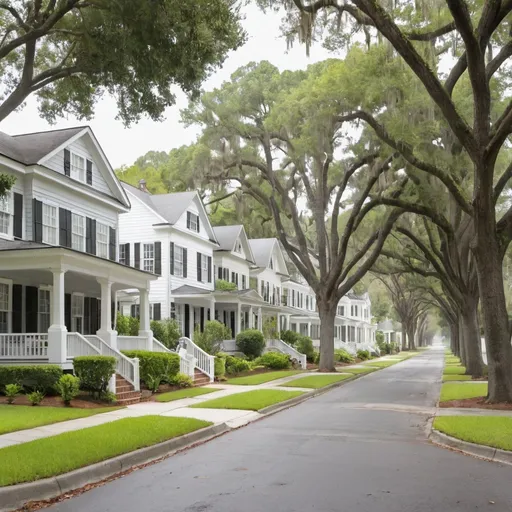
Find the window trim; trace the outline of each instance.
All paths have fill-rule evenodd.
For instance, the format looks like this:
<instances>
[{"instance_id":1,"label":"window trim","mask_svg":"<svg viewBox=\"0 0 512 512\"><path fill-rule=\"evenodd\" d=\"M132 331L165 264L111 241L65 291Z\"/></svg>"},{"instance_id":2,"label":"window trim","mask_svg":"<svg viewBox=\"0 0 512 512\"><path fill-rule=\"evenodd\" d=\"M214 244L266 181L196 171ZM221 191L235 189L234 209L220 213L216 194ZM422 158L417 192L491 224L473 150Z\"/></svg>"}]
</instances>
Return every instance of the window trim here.
<instances>
[{"instance_id":1,"label":"window trim","mask_svg":"<svg viewBox=\"0 0 512 512\"><path fill-rule=\"evenodd\" d=\"M209 266L208 263L208 255L201 253L201 281L199 282L205 283L209 282L208 281Z\"/></svg>"},{"instance_id":2,"label":"window trim","mask_svg":"<svg viewBox=\"0 0 512 512\"><path fill-rule=\"evenodd\" d=\"M191 231L198 233L199 231L199 225L200 220L199 218L199 214L193 213L195 212L188 211L189 217L189 224L188 229ZM194 225L193 223L194 220Z\"/></svg>"},{"instance_id":3,"label":"window trim","mask_svg":"<svg viewBox=\"0 0 512 512\"><path fill-rule=\"evenodd\" d=\"M6 200L7 204L8 211L6 212L0 209L0 213L8 215L8 232L4 233L0 232L0 238L4 238L11 239L13 238L14 212L14 191L10 190L6 192L6 193L4 198L0 198L0 203L3 203L4 199Z\"/></svg>"},{"instance_id":4,"label":"window trim","mask_svg":"<svg viewBox=\"0 0 512 512\"><path fill-rule=\"evenodd\" d=\"M173 276L175 277L179 277L183 278L184 262L184 252L185 248L181 246L174 244L174 271ZM177 272L177 255L178 249L181 253L181 270L179 274Z\"/></svg>"},{"instance_id":5,"label":"window trim","mask_svg":"<svg viewBox=\"0 0 512 512\"><path fill-rule=\"evenodd\" d=\"M118 262L122 264L126 265L126 244L118 244ZM121 255L123 251L123 258L121 258Z\"/></svg>"},{"instance_id":6,"label":"window trim","mask_svg":"<svg viewBox=\"0 0 512 512\"><path fill-rule=\"evenodd\" d=\"M10 279L0 278L0 284L7 285L8 289L8 310L6 311L0 310L0 312L7 312L7 333L12 332L12 310L13 292L12 294L13 286L13 281Z\"/></svg>"},{"instance_id":7,"label":"window trim","mask_svg":"<svg viewBox=\"0 0 512 512\"><path fill-rule=\"evenodd\" d=\"M81 183L86 183L87 165L87 157L82 156L75 152L70 150L70 177ZM79 178L79 173L80 169L77 170L76 166L73 165L73 159L74 157L82 159L83 163L83 179Z\"/></svg>"},{"instance_id":8,"label":"window trim","mask_svg":"<svg viewBox=\"0 0 512 512\"><path fill-rule=\"evenodd\" d=\"M86 223L86 216L80 213L76 213L73 211L71 211L71 248L85 253L86 245L87 228ZM82 225L83 231L82 240L82 244L81 248L77 249L78 248L73 247L73 236L80 236L74 232L74 221L75 216L81 218L83 223Z\"/></svg>"},{"instance_id":9,"label":"window trim","mask_svg":"<svg viewBox=\"0 0 512 512\"><path fill-rule=\"evenodd\" d=\"M59 245L59 227L60 229L59 220L59 205L52 201L49 201L45 199L38 199L42 204L42 216L41 220L42 232L42 243L50 245ZM44 212L45 206L50 207L55 209L55 226L52 228L55 229L55 241L56 242L52 243L45 239L45 227L51 228L51 226L45 225L44 220L45 217Z\"/></svg>"},{"instance_id":10,"label":"window trim","mask_svg":"<svg viewBox=\"0 0 512 512\"><path fill-rule=\"evenodd\" d=\"M104 259L109 259L109 253L110 231L110 225L99 221L96 219L96 256L100 257ZM106 229L106 242L100 242L99 231L100 225ZM105 249L105 255L100 254L99 247L104 245Z\"/></svg>"},{"instance_id":11,"label":"window trim","mask_svg":"<svg viewBox=\"0 0 512 512\"><path fill-rule=\"evenodd\" d=\"M148 272L154 273L155 265L155 242L149 242L147 243L142 243L141 252L142 252L141 263L141 269ZM152 257L146 257L146 247L152 247L151 254L152 252ZM151 270L146 269L146 262L151 262ZM149 269L149 264L148 267Z\"/></svg>"},{"instance_id":12,"label":"window trim","mask_svg":"<svg viewBox=\"0 0 512 512\"><path fill-rule=\"evenodd\" d=\"M38 295L37 312L37 316L38 332L43 334L43 330L41 326L41 315L42 313L40 309L40 291L47 291L49 294L49 328L52 324L52 306L53 308L52 299L52 285L40 285L38 288Z\"/></svg>"}]
</instances>

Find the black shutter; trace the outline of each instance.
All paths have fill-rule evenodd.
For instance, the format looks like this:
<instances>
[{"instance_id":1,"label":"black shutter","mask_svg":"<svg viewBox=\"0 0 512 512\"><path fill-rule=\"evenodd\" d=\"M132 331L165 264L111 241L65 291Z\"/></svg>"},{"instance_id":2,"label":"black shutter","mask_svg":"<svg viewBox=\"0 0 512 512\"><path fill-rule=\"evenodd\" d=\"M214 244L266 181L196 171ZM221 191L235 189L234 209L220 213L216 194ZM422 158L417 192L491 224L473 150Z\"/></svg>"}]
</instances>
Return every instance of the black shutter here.
<instances>
[{"instance_id":1,"label":"black shutter","mask_svg":"<svg viewBox=\"0 0 512 512\"><path fill-rule=\"evenodd\" d=\"M170 242L170 274L173 275L174 275L174 243L172 242Z\"/></svg>"},{"instance_id":2,"label":"black shutter","mask_svg":"<svg viewBox=\"0 0 512 512\"><path fill-rule=\"evenodd\" d=\"M64 149L64 173L66 176L70 176L70 152L68 149Z\"/></svg>"},{"instance_id":3,"label":"black shutter","mask_svg":"<svg viewBox=\"0 0 512 512\"><path fill-rule=\"evenodd\" d=\"M126 243L125 246L125 265L130 266L131 261L130 256L130 243Z\"/></svg>"},{"instance_id":4,"label":"black shutter","mask_svg":"<svg viewBox=\"0 0 512 512\"><path fill-rule=\"evenodd\" d=\"M200 230L200 222L199 215L197 215L196 221L197 219L196 226L196 230L199 234Z\"/></svg>"},{"instance_id":5,"label":"black shutter","mask_svg":"<svg viewBox=\"0 0 512 512\"><path fill-rule=\"evenodd\" d=\"M65 324L68 331L68 332L72 332L71 319L71 298L72 300L71 294L65 294L65 298L64 302L65 308Z\"/></svg>"},{"instance_id":6,"label":"black shutter","mask_svg":"<svg viewBox=\"0 0 512 512\"><path fill-rule=\"evenodd\" d=\"M212 257L208 256L208 282L211 283L212 281Z\"/></svg>"},{"instance_id":7,"label":"black shutter","mask_svg":"<svg viewBox=\"0 0 512 512\"><path fill-rule=\"evenodd\" d=\"M71 221L72 223L71 215L71 211L59 207L59 245L66 247L71 247L71 240L72 230Z\"/></svg>"},{"instance_id":8,"label":"black shutter","mask_svg":"<svg viewBox=\"0 0 512 512\"><path fill-rule=\"evenodd\" d=\"M218 279L222 280L223 275L222 274L222 269L223 271L222 267L218 267Z\"/></svg>"},{"instance_id":9,"label":"black shutter","mask_svg":"<svg viewBox=\"0 0 512 512\"><path fill-rule=\"evenodd\" d=\"M113 301L111 303L111 328L113 329L114 327L116 315L116 303L117 302Z\"/></svg>"},{"instance_id":10,"label":"black shutter","mask_svg":"<svg viewBox=\"0 0 512 512\"><path fill-rule=\"evenodd\" d=\"M13 237L23 239L23 195L18 193L14 193L14 208L13 231Z\"/></svg>"},{"instance_id":11,"label":"black shutter","mask_svg":"<svg viewBox=\"0 0 512 512\"><path fill-rule=\"evenodd\" d=\"M184 307L184 332L185 337L190 338L190 311L189 304L185 304Z\"/></svg>"},{"instance_id":12,"label":"black shutter","mask_svg":"<svg viewBox=\"0 0 512 512\"><path fill-rule=\"evenodd\" d=\"M183 253L183 278L187 278L188 260L188 253L187 249L184 248L182 249Z\"/></svg>"},{"instance_id":13,"label":"black shutter","mask_svg":"<svg viewBox=\"0 0 512 512\"><path fill-rule=\"evenodd\" d=\"M42 212L42 206L43 206L42 202L37 200L38 199L33 199L33 241L38 242L42 242L43 237Z\"/></svg>"},{"instance_id":14,"label":"black shutter","mask_svg":"<svg viewBox=\"0 0 512 512\"><path fill-rule=\"evenodd\" d=\"M116 229L109 227L109 259L113 261L116 261L116 247L117 243L116 238Z\"/></svg>"},{"instance_id":15,"label":"black shutter","mask_svg":"<svg viewBox=\"0 0 512 512\"><path fill-rule=\"evenodd\" d=\"M201 281L202 280L201 269L201 253L198 252L197 255L197 281Z\"/></svg>"},{"instance_id":16,"label":"black shutter","mask_svg":"<svg viewBox=\"0 0 512 512\"><path fill-rule=\"evenodd\" d=\"M94 335L99 328L99 314L98 299L94 298L90 298L90 315L91 321L90 319L91 327L91 333Z\"/></svg>"},{"instance_id":17,"label":"black shutter","mask_svg":"<svg viewBox=\"0 0 512 512\"><path fill-rule=\"evenodd\" d=\"M25 290L25 320L25 332L30 333L38 333L38 288L36 287L27 286Z\"/></svg>"},{"instance_id":18,"label":"black shutter","mask_svg":"<svg viewBox=\"0 0 512 512\"><path fill-rule=\"evenodd\" d=\"M22 333L22 285L17 284L13 284L12 291L12 333Z\"/></svg>"},{"instance_id":19,"label":"black shutter","mask_svg":"<svg viewBox=\"0 0 512 512\"><path fill-rule=\"evenodd\" d=\"M246 288L246 276L244 275L242 275L242 289L245 290Z\"/></svg>"},{"instance_id":20,"label":"black shutter","mask_svg":"<svg viewBox=\"0 0 512 512\"><path fill-rule=\"evenodd\" d=\"M201 332L204 332L205 318L205 309L206 308L202 307L200 309L200 328Z\"/></svg>"},{"instance_id":21,"label":"black shutter","mask_svg":"<svg viewBox=\"0 0 512 512\"><path fill-rule=\"evenodd\" d=\"M92 170L92 161L88 160L86 162L86 181L88 185L92 185L92 175L93 177Z\"/></svg>"},{"instance_id":22,"label":"black shutter","mask_svg":"<svg viewBox=\"0 0 512 512\"><path fill-rule=\"evenodd\" d=\"M130 307L130 316L133 318L137 317L136 316L136 307L133 303Z\"/></svg>"},{"instance_id":23,"label":"black shutter","mask_svg":"<svg viewBox=\"0 0 512 512\"><path fill-rule=\"evenodd\" d=\"M190 229L191 223L191 213L187 211L187 229Z\"/></svg>"},{"instance_id":24,"label":"black shutter","mask_svg":"<svg viewBox=\"0 0 512 512\"><path fill-rule=\"evenodd\" d=\"M135 243L134 246L134 267L140 269L140 243Z\"/></svg>"},{"instance_id":25,"label":"black shutter","mask_svg":"<svg viewBox=\"0 0 512 512\"><path fill-rule=\"evenodd\" d=\"M154 273L158 275L162 275L161 254L161 242L155 242L154 245Z\"/></svg>"},{"instance_id":26,"label":"black shutter","mask_svg":"<svg viewBox=\"0 0 512 512\"><path fill-rule=\"evenodd\" d=\"M88 297L84 297L84 323L83 330L84 334L92 334L90 323L90 310L91 312L90 303L91 299Z\"/></svg>"},{"instance_id":27,"label":"black shutter","mask_svg":"<svg viewBox=\"0 0 512 512\"><path fill-rule=\"evenodd\" d=\"M95 255L96 253L96 220L88 218L86 218L86 252Z\"/></svg>"},{"instance_id":28,"label":"black shutter","mask_svg":"<svg viewBox=\"0 0 512 512\"><path fill-rule=\"evenodd\" d=\"M153 320L158 321L162 320L161 319L161 304L159 303L154 303L153 306Z\"/></svg>"}]
</instances>

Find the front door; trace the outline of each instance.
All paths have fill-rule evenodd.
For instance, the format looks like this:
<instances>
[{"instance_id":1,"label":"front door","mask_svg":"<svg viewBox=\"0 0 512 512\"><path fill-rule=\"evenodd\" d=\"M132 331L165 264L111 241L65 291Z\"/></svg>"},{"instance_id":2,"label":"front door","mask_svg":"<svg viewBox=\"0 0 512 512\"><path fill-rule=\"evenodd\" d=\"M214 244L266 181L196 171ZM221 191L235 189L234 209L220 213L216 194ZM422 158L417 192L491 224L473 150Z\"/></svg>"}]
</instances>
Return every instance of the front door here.
<instances>
[{"instance_id":1,"label":"front door","mask_svg":"<svg viewBox=\"0 0 512 512\"><path fill-rule=\"evenodd\" d=\"M232 332L232 336L234 340L235 338L235 317L236 313L235 311L231 311L230 314L230 327Z\"/></svg>"}]
</instances>

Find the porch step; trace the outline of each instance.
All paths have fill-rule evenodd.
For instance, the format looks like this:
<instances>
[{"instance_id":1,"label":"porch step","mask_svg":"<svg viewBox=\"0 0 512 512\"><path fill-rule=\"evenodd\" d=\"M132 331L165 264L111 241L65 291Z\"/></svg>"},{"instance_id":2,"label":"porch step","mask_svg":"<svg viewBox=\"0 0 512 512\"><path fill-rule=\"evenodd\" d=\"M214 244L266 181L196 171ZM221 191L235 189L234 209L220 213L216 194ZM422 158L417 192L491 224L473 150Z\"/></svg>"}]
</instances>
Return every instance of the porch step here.
<instances>
[{"instance_id":1,"label":"porch step","mask_svg":"<svg viewBox=\"0 0 512 512\"><path fill-rule=\"evenodd\" d=\"M135 391L133 385L125 379L120 375L116 373L116 397L117 405L125 406L135 404L140 402L142 396L140 391Z\"/></svg>"},{"instance_id":2,"label":"porch step","mask_svg":"<svg viewBox=\"0 0 512 512\"><path fill-rule=\"evenodd\" d=\"M210 380L209 376L204 373L200 370L196 368L195 367L194 376L194 386L203 386L209 384L210 384Z\"/></svg>"}]
</instances>

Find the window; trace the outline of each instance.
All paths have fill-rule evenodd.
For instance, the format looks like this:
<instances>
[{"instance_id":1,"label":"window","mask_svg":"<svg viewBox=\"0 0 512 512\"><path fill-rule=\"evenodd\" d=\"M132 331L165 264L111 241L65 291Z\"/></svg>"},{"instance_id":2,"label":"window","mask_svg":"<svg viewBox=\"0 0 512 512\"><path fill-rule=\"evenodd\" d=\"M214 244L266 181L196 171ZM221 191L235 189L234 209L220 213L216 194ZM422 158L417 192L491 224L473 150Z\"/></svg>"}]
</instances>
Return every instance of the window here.
<instances>
[{"instance_id":1,"label":"window","mask_svg":"<svg viewBox=\"0 0 512 512\"><path fill-rule=\"evenodd\" d=\"M242 251L242 247L241 243L239 239L237 239L235 243L234 252L239 253L243 252Z\"/></svg>"},{"instance_id":2,"label":"window","mask_svg":"<svg viewBox=\"0 0 512 512\"><path fill-rule=\"evenodd\" d=\"M187 212L188 216L188 229L193 230L191 231L199 232L199 216L190 212Z\"/></svg>"},{"instance_id":3,"label":"window","mask_svg":"<svg viewBox=\"0 0 512 512\"><path fill-rule=\"evenodd\" d=\"M73 153L71 155L71 176L76 179L80 181L85 182L85 159L82 157Z\"/></svg>"},{"instance_id":4,"label":"window","mask_svg":"<svg viewBox=\"0 0 512 512\"><path fill-rule=\"evenodd\" d=\"M203 282L207 282L208 280L208 259L207 255L201 254L201 281Z\"/></svg>"},{"instance_id":5,"label":"window","mask_svg":"<svg viewBox=\"0 0 512 512\"><path fill-rule=\"evenodd\" d=\"M246 276L244 275L242 275L242 290L245 290L246 288Z\"/></svg>"},{"instance_id":6,"label":"window","mask_svg":"<svg viewBox=\"0 0 512 512\"><path fill-rule=\"evenodd\" d=\"M148 244L143 244L143 261L142 270L153 273L154 271L154 243Z\"/></svg>"},{"instance_id":7,"label":"window","mask_svg":"<svg viewBox=\"0 0 512 512\"><path fill-rule=\"evenodd\" d=\"M125 244L121 244L120 246L119 244L119 263L127 265L130 262L126 262L126 246Z\"/></svg>"},{"instance_id":8,"label":"window","mask_svg":"<svg viewBox=\"0 0 512 512\"><path fill-rule=\"evenodd\" d=\"M171 303L171 308L170 315L171 319L172 319L176 320L181 330L182 324L182 317L183 319L182 310L182 305L174 303Z\"/></svg>"},{"instance_id":9,"label":"window","mask_svg":"<svg viewBox=\"0 0 512 512\"><path fill-rule=\"evenodd\" d=\"M10 300L9 285L5 283L0 283L0 333L9 333L10 306Z\"/></svg>"},{"instance_id":10,"label":"window","mask_svg":"<svg viewBox=\"0 0 512 512\"><path fill-rule=\"evenodd\" d=\"M51 294L49 289L39 289L38 302L38 331L41 333L47 333L51 323L50 312L51 310L51 300L50 296Z\"/></svg>"},{"instance_id":11,"label":"window","mask_svg":"<svg viewBox=\"0 0 512 512\"><path fill-rule=\"evenodd\" d=\"M7 192L4 197L0 197L0 234L7 235L11 235L12 211L11 204L12 198L12 194L9 192Z\"/></svg>"},{"instance_id":12,"label":"window","mask_svg":"<svg viewBox=\"0 0 512 512\"><path fill-rule=\"evenodd\" d=\"M57 207L46 204L43 203L42 210L43 208L43 242L52 245L57 245Z\"/></svg>"},{"instance_id":13,"label":"window","mask_svg":"<svg viewBox=\"0 0 512 512\"><path fill-rule=\"evenodd\" d=\"M344 342L348 341L347 340L346 330L346 326L341 326L341 340Z\"/></svg>"},{"instance_id":14,"label":"window","mask_svg":"<svg viewBox=\"0 0 512 512\"><path fill-rule=\"evenodd\" d=\"M306 309L309 310L309 295L306 295Z\"/></svg>"},{"instance_id":15,"label":"window","mask_svg":"<svg viewBox=\"0 0 512 512\"><path fill-rule=\"evenodd\" d=\"M97 222L96 225L96 255L103 258L108 258L109 231L108 226Z\"/></svg>"},{"instance_id":16,"label":"window","mask_svg":"<svg viewBox=\"0 0 512 512\"><path fill-rule=\"evenodd\" d=\"M83 325L84 303L84 296L79 294L73 294L72 297L71 307L72 321L72 328L73 332L83 333Z\"/></svg>"},{"instance_id":17,"label":"window","mask_svg":"<svg viewBox=\"0 0 512 512\"><path fill-rule=\"evenodd\" d=\"M76 250L83 251L85 250L85 217L76 214L72 214L72 248Z\"/></svg>"},{"instance_id":18,"label":"window","mask_svg":"<svg viewBox=\"0 0 512 512\"><path fill-rule=\"evenodd\" d=\"M176 246L174 248L174 276L181 277L183 276L184 272L184 250L182 247Z\"/></svg>"},{"instance_id":19,"label":"window","mask_svg":"<svg viewBox=\"0 0 512 512\"><path fill-rule=\"evenodd\" d=\"M270 266L269 264L270 269L274 269L274 265L273 258L271 258L270 261Z\"/></svg>"}]
</instances>

